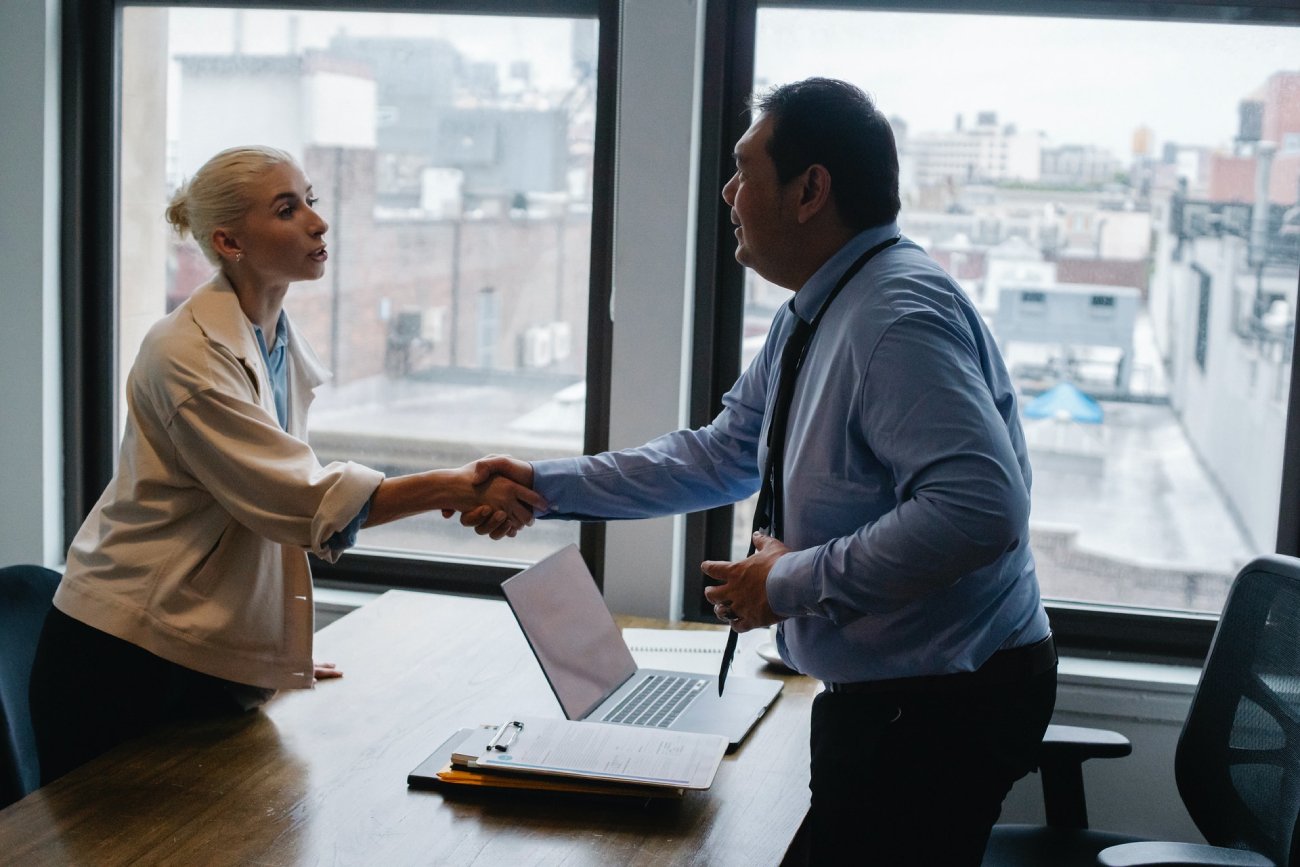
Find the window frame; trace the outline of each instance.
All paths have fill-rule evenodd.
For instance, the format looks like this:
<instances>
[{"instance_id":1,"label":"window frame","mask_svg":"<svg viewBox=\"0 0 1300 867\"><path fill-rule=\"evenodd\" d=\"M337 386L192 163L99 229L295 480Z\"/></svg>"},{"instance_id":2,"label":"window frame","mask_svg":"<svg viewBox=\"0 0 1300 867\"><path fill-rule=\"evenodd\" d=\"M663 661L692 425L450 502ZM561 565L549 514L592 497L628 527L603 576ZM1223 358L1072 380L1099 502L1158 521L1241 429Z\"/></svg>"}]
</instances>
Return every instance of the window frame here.
<instances>
[{"instance_id":1,"label":"window frame","mask_svg":"<svg viewBox=\"0 0 1300 867\"><path fill-rule=\"evenodd\" d=\"M954 0L925 3L914 0L845 0L807 3L754 0L707 0L703 77L696 280L697 291L693 337L695 347L689 401L691 426L707 424L721 408L721 398L738 377L744 288L743 268L733 259L730 214L720 203L719 191L733 171L731 147L748 126L747 101L752 89L758 9L765 6L874 11L977 14L1300 26L1300 9L1288 0L1147 0L1133 3L1126 0ZM1046 606L1060 647L1077 655L1200 664L1207 654L1218 616L1114 606L1047 601ZM1300 364L1293 364L1286 425L1277 553L1300 556ZM685 563L731 558L733 507L727 506L688 516L685 537ZM705 577L688 568L684 598L698 600L694 606L687 602L686 618L704 621L715 620L704 597Z\"/></svg>"},{"instance_id":2,"label":"window frame","mask_svg":"<svg viewBox=\"0 0 1300 867\"><path fill-rule=\"evenodd\" d=\"M602 452L608 444L612 321L608 315L612 282L614 155L618 52L619 0L314 0L65 0L62 8L60 229L63 393L64 539L65 549L112 477L116 453L115 385L117 381L118 251L117 203L119 194L121 58L123 11L126 6L222 8L565 17L595 17L598 22L597 91L590 262L585 452ZM313 574L318 582L368 589L402 587L497 596L500 583L524 567L504 550L500 559L355 551L332 565L313 558ZM603 586L605 524L583 524L580 530L580 548L599 586Z\"/></svg>"}]
</instances>

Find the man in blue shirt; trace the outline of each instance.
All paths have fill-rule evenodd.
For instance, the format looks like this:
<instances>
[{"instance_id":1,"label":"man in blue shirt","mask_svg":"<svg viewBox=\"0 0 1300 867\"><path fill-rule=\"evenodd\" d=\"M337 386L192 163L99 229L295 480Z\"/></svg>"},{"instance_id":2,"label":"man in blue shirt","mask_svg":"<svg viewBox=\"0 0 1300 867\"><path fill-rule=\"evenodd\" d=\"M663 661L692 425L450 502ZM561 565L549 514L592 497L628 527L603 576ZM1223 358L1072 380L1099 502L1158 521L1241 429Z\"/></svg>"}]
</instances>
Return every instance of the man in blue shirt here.
<instances>
[{"instance_id":1,"label":"man in blue shirt","mask_svg":"<svg viewBox=\"0 0 1300 867\"><path fill-rule=\"evenodd\" d=\"M1007 790L1028 771L1054 705L1056 657L1029 547L1030 470L1012 382L988 329L964 292L921 248L898 234L898 163L891 127L865 94L842 81L813 79L779 87L757 103L758 118L735 146L736 173L721 191L736 226L736 260L795 295L775 318L762 350L723 400L723 409L709 426L667 434L639 448L528 464L503 458L484 460L480 472L502 472L536 488L552 506L544 517L583 520L627 519L698 510L738 501L767 484L770 518L754 534L754 554L737 562L705 562L701 569L720 583L705 590L718 616L739 632L779 622L778 648L791 667L827 682L812 708L810 835L813 863L977 865ZM782 380L794 386L779 400Z\"/></svg>"}]
</instances>

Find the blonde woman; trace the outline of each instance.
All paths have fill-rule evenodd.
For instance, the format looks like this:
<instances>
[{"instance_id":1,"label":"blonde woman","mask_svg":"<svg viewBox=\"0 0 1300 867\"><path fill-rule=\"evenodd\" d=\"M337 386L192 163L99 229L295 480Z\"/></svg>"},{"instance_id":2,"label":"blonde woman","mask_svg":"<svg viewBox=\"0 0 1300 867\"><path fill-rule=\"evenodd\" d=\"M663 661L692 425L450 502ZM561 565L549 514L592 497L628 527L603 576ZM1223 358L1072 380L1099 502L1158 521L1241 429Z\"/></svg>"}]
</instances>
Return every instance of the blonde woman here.
<instances>
[{"instance_id":1,"label":"blonde woman","mask_svg":"<svg viewBox=\"0 0 1300 867\"><path fill-rule=\"evenodd\" d=\"M472 466L391 478L354 462L319 463L305 440L307 411L315 388L329 376L281 307L291 283L321 278L328 260L327 223L314 209L317 200L302 169L288 153L266 147L240 147L214 155L175 195L165 216L180 234L191 234L218 272L148 332L127 381L128 416L117 471L70 546L67 567L42 634L32 676L31 699L44 783L113 746L171 719L227 713L258 706L279 689L309 688L317 678L339 676L333 665L312 662L312 588L307 552L332 561L354 542L357 530L429 510L463 512L462 521L495 538L516 533L544 503L538 494L503 479L475 485Z\"/></svg>"}]
</instances>

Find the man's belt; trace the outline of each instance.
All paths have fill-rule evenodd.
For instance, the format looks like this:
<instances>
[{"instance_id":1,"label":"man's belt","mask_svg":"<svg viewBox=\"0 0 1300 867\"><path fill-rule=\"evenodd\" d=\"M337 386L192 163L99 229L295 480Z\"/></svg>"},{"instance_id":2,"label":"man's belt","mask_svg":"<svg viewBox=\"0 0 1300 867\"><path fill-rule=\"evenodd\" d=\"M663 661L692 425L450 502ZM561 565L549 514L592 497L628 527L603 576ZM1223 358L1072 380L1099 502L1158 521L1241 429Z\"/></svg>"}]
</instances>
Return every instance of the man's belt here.
<instances>
[{"instance_id":1,"label":"man's belt","mask_svg":"<svg viewBox=\"0 0 1300 867\"><path fill-rule=\"evenodd\" d=\"M850 683L825 683L826 691L836 693L870 693L903 692L915 693L938 692L988 685L1004 685L1027 681L1054 668L1058 660L1054 638L1050 635L1035 644L997 651L976 671Z\"/></svg>"}]
</instances>

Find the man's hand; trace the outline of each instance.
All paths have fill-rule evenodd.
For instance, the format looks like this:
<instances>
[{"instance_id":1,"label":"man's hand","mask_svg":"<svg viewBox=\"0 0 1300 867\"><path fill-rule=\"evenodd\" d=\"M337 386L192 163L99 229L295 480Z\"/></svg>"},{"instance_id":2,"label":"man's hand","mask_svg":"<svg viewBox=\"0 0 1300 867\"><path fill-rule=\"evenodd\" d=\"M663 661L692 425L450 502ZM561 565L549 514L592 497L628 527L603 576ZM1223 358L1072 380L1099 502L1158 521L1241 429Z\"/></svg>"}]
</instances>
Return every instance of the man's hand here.
<instances>
[{"instance_id":1,"label":"man's hand","mask_svg":"<svg viewBox=\"0 0 1300 867\"><path fill-rule=\"evenodd\" d=\"M505 455L490 455L473 462L475 473L473 480L475 484L487 483L493 476L502 476L531 490L534 483L534 472L530 463Z\"/></svg>"},{"instance_id":2,"label":"man's hand","mask_svg":"<svg viewBox=\"0 0 1300 867\"><path fill-rule=\"evenodd\" d=\"M545 511L549 506L545 499L532 490L533 472L530 464L507 456L491 455L460 468L467 474L481 505L461 512L460 522L465 526L474 528L476 533L496 539L515 536L520 528L533 524L535 511ZM443 516L449 518L455 513L444 509Z\"/></svg>"},{"instance_id":3,"label":"man's hand","mask_svg":"<svg viewBox=\"0 0 1300 867\"><path fill-rule=\"evenodd\" d=\"M753 555L738 561L706 561L701 564L702 571L709 577L723 583L705 588L704 592L707 599L714 604L714 611L719 620L729 623L735 631L743 633L751 629L765 627L782 619L769 607L766 589L766 579L775 561L790 550L781 541L755 532L754 539L756 550Z\"/></svg>"}]
</instances>

